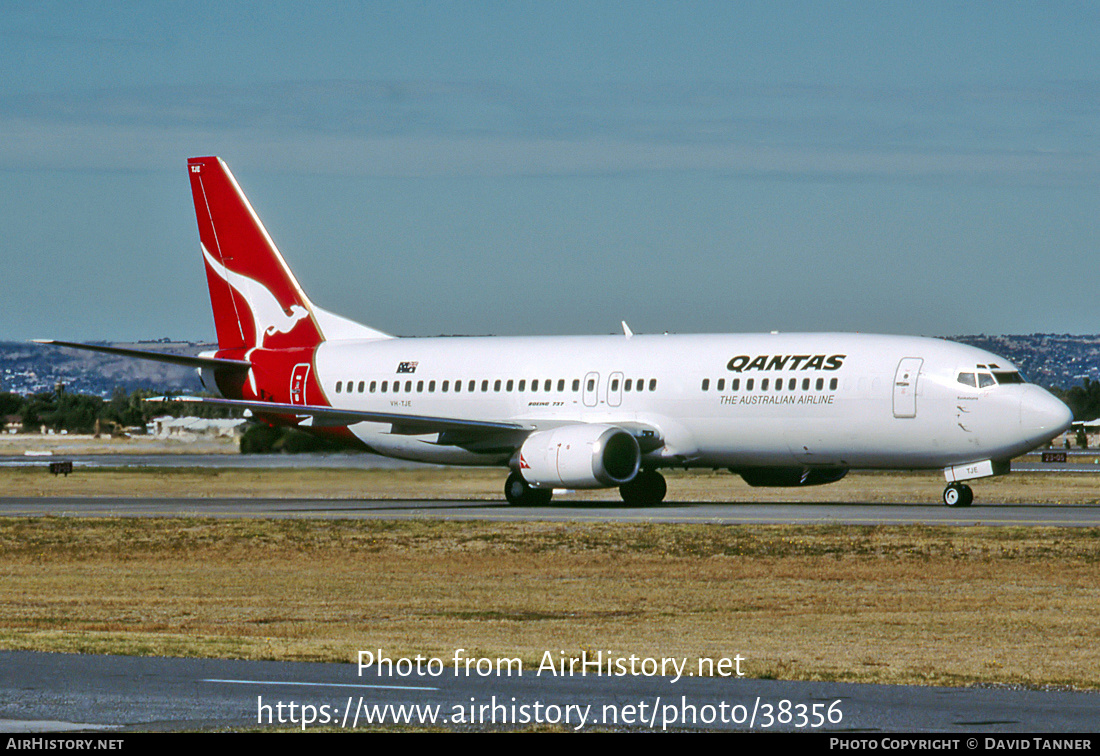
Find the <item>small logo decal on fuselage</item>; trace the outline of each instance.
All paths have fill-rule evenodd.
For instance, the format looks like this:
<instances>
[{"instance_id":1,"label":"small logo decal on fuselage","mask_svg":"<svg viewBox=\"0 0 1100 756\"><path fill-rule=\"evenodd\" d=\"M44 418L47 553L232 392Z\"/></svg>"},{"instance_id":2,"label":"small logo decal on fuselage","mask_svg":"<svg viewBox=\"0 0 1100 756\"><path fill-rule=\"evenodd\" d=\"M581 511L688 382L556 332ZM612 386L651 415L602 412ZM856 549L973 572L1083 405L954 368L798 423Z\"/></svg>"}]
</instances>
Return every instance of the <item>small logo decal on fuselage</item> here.
<instances>
[{"instance_id":1,"label":"small logo decal on fuselage","mask_svg":"<svg viewBox=\"0 0 1100 756\"><path fill-rule=\"evenodd\" d=\"M413 361L399 362L396 372L399 374L406 373L415 373L419 362Z\"/></svg>"}]
</instances>

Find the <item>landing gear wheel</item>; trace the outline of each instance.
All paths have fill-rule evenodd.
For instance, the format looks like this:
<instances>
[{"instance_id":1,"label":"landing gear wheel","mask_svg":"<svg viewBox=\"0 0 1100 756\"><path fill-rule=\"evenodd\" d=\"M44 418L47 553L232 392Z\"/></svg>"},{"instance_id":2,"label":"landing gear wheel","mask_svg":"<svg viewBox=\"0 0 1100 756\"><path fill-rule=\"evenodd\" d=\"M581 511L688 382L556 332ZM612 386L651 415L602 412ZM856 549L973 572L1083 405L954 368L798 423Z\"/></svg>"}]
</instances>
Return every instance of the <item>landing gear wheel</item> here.
<instances>
[{"instance_id":1,"label":"landing gear wheel","mask_svg":"<svg viewBox=\"0 0 1100 756\"><path fill-rule=\"evenodd\" d=\"M530 486L520 473L513 471L507 479L505 486L505 496L509 504L516 506L525 506L529 507L544 506L550 502L552 495L552 490L546 489L535 489Z\"/></svg>"},{"instance_id":2,"label":"landing gear wheel","mask_svg":"<svg viewBox=\"0 0 1100 756\"><path fill-rule=\"evenodd\" d=\"M973 500L973 493L971 488L965 484L953 483L945 488L943 495L944 504L950 507L969 507Z\"/></svg>"},{"instance_id":3,"label":"landing gear wheel","mask_svg":"<svg viewBox=\"0 0 1100 756\"><path fill-rule=\"evenodd\" d=\"M620 487L620 494L624 502L633 506L652 506L662 502L667 492L667 485L663 476L655 470L641 470L632 480Z\"/></svg>"}]
</instances>

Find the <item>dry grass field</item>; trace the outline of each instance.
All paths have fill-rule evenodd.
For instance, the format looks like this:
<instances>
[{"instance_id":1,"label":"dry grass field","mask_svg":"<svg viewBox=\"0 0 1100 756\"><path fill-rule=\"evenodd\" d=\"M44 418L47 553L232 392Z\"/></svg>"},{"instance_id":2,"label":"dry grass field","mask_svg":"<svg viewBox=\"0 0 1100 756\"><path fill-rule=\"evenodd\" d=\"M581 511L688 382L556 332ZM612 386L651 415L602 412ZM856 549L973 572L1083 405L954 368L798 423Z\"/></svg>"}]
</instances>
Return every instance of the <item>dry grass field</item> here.
<instances>
[{"instance_id":1,"label":"dry grass field","mask_svg":"<svg viewBox=\"0 0 1100 756\"><path fill-rule=\"evenodd\" d=\"M623 656L744 657L748 676L924 684L996 683L1100 688L1100 532L1094 529L578 524L411 521L8 518L0 521L0 647L62 651L352 661L358 649L382 649L393 657L420 654L449 658L456 647L476 656L519 656L535 664L543 652L609 651Z\"/></svg>"}]
</instances>

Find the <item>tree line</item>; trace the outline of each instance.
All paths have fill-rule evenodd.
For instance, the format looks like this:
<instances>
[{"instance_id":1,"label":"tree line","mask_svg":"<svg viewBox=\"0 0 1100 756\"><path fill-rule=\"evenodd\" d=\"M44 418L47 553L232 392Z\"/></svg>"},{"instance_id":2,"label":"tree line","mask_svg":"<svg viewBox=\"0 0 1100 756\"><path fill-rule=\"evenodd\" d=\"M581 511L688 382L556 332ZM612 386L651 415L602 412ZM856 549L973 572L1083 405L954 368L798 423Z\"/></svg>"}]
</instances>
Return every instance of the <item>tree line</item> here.
<instances>
[{"instance_id":1,"label":"tree line","mask_svg":"<svg viewBox=\"0 0 1100 756\"><path fill-rule=\"evenodd\" d=\"M185 402L149 402L144 400L157 394L148 390L139 390L129 393L117 387L109 400L94 395L65 392L44 392L25 396L9 392L0 394L0 417L19 417L25 432L38 432L44 429L85 434L134 427L144 428L152 418L165 415L216 418L241 417L240 410Z\"/></svg>"},{"instance_id":2,"label":"tree line","mask_svg":"<svg viewBox=\"0 0 1100 756\"><path fill-rule=\"evenodd\" d=\"M1100 418L1100 381L1095 381L1085 378L1082 385L1077 385L1065 390L1058 388L1051 388L1050 391L1069 406L1073 412L1075 421L1089 421Z\"/></svg>"},{"instance_id":3,"label":"tree line","mask_svg":"<svg viewBox=\"0 0 1100 756\"><path fill-rule=\"evenodd\" d=\"M128 428L145 428L152 418L167 415L175 417L187 416L213 419L242 417L241 410L202 404L179 402L149 402L144 400L157 394L148 390L139 390L129 393L117 387L111 398L106 400L96 395L65 392L46 392L25 396L9 392L0 394L0 418L17 417L22 422L24 432L39 432L43 429L80 434L104 433L113 434ZM241 453L293 453L339 450L341 445L292 428L272 427L257 421L250 421L239 440Z\"/></svg>"}]
</instances>

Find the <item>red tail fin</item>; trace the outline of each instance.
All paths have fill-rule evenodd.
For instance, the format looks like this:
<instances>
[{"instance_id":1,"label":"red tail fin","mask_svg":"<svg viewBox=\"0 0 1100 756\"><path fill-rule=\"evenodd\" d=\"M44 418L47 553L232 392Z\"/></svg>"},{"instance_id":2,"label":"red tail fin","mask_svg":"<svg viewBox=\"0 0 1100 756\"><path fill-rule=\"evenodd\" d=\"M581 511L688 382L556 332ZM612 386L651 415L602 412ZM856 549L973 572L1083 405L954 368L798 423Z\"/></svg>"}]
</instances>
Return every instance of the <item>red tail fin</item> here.
<instances>
[{"instance_id":1,"label":"red tail fin","mask_svg":"<svg viewBox=\"0 0 1100 756\"><path fill-rule=\"evenodd\" d=\"M190 179L220 349L283 348L315 346L325 339L311 303L304 293L225 163L217 156L188 159Z\"/></svg>"}]
</instances>

